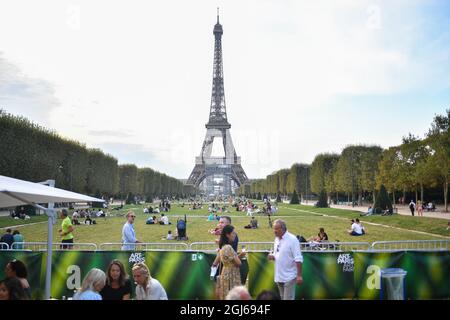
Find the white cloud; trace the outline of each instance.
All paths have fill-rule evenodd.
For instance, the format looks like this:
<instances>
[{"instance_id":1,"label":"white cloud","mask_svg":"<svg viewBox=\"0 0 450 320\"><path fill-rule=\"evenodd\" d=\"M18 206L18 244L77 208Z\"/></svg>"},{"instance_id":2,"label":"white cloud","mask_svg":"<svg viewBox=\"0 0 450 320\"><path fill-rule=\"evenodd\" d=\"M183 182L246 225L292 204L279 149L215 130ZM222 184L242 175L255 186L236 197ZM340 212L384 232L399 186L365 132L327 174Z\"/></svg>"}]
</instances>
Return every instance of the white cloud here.
<instances>
[{"instance_id":1,"label":"white cloud","mask_svg":"<svg viewBox=\"0 0 450 320\"><path fill-rule=\"evenodd\" d=\"M249 177L261 177L278 168L296 162L312 160L313 155L338 145L334 141L348 141L358 138L349 130L341 130L331 121L335 114L328 107L337 95L392 94L411 91L426 87L448 87L449 57L439 50L448 41L448 33L424 48L418 48L417 38L428 21L419 19L421 1L271 1L267 0L227 1L108 1L19 1L0 4L0 47L9 61L20 68L29 79L46 79L37 88L44 93L40 100L28 103L52 111L42 114L42 122L65 135L96 147L110 143L138 145L151 153L139 153L136 161L181 178L188 176L202 145L209 110L213 56L213 30L216 6L221 6L221 22L224 28L223 46L226 102L233 140ZM333 133L314 122L324 116L329 116ZM27 117L31 111L18 108L12 103L13 110ZM97 132L114 132L108 136ZM129 151L126 160L133 158ZM315 141L310 137L322 137Z\"/></svg>"}]
</instances>

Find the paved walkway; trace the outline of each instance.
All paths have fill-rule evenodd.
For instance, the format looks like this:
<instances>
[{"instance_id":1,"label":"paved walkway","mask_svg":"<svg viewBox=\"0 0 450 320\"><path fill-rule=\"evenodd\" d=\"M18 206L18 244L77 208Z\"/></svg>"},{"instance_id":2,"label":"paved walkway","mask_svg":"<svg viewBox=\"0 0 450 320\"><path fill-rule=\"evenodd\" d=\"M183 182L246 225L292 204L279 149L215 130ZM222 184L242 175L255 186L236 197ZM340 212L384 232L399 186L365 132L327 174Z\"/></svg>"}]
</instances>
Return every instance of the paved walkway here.
<instances>
[{"instance_id":1,"label":"paved walkway","mask_svg":"<svg viewBox=\"0 0 450 320\"><path fill-rule=\"evenodd\" d=\"M427 212L426 209L423 213L423 216L426 217L438 218L450 220L450 212L444 212L444 207L438 205L435 212ZM367 212L369 205L363 206L357 206L353 207L350 205L334 205L334 204L330 207L340 209L353 210L361 212ZM396 205L398 210L398 214L404 215L411 216L411 211L407 205ZM302 205L312 205L316 202L310 201L309 200L308 203L302 203ZM415 216L417 216L417 211L415 211Z\"/></svg>"}]
</instances>

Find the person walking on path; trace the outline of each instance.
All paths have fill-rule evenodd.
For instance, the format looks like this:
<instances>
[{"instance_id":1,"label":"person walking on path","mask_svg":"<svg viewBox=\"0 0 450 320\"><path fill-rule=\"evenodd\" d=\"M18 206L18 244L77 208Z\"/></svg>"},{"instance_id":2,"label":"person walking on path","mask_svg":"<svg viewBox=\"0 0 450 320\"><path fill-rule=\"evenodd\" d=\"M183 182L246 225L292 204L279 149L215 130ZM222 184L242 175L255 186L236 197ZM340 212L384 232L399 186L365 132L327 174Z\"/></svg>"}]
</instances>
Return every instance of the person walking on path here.
<instances>
[{"instance_id":1,"label":"person walking on path","mask_svg":"<svg viewBox=\"0 0 450 320\"><path fill-rule=\"evenodd\" d=\"M275 238L273 251L268 255L268 259L275 262L275 273L274 280L278 287L282 300L295 300L295 290L296 284L300 285L303 283L302 270L303 257L301 252L299 243L296 237L292 234L288 232L286 224L283 220L278 219L274 222L273 229L276 238Z\"/></svg>"},{"instance_id":2,"label":"person walking on path","mask_svg":"<svg viewBox=\"0 0 450 320\"><path fill-rule=\"evenodd\" d=\"M409 208L411 212L412 216L414 216L414 212L416 207L416 205L412 199L411 202L409 204Z\"/></svg>"}]
</instances>

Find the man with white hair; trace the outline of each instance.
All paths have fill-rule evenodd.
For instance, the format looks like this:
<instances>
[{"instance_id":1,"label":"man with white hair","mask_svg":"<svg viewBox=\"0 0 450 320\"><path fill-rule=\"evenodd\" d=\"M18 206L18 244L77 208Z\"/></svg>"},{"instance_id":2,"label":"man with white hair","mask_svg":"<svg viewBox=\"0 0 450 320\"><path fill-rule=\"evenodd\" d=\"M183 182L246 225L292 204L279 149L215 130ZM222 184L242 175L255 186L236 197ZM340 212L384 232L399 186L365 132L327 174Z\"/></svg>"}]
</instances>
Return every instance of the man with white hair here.
<instances>
[{"instance_id":1,"label":"man with white hair","mask_svg":"<svg viewBox=\"0 0 450 320\"><path fill-rule=\"evenodd\" d=\"M168 300L167 294L165 290L161 284L157 279L151 277L150 271L148 267L145 263L136 263L132 269L133 278L136 284L136 300Z\"/></svg>"},{"instance_id":2,"label":"man with white hair","mask_svg":"<svg viewBox=\"0 0 450 320\"><path fill-rule=\"evenodd\" d=\"M275 275L274 280L278 287L280 294L281 300L295 300L295 284L301 285L303 283L302 270L303 257L301 253L299 243L296 237L292 234L288 232L286 224L283 220L278 219L274 221L273 230L276 237L274 243L273 251L268 256L269 260L275 261Z\"/></svg>"},{"instance_id":3,"label":"man with white hair","mask_svg":"<svg viewBox=\"0 0 450 320\"><path fill-rule=\"evenodd\" d=\"M244 286L236 286L229 291L225 299L226 300L250 300L252 299L249 293L247 288Z\"/></svg>"}]
</instances>

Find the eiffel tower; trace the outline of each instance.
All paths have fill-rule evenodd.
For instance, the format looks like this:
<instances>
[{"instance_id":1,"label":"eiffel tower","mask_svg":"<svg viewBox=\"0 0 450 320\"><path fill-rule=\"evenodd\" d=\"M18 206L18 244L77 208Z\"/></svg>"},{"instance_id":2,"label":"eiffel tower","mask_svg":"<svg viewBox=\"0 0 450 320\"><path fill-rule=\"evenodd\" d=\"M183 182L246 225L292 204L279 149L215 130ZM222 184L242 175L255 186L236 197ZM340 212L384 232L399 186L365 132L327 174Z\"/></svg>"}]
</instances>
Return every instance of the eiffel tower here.
<instances>
[{"instance_id":1,"label":"eiffel tower","mask_svg":"<svg viewBox=\"0 0 450 320\"><path fill-rule=\"evenodd\" d=\"M186 184L198 187L206 178L206 190L207 194L217 194L217 186L223 195L232 195L232 181L238 186L247 183L248 179L240 163L241 159L237 155L232 142L230 131L231 125L227 119L224 90L222 54L222 45L221 40L223 32L222 26L219 22L219 11L217 14L217 23L214 27L213 32L215 39L212 94L209 120L206 126L207 132L202 148L200 156L196 157L194 169L190 175ZM212 157L212 151L213 143L215 138L222 138L224 152L224 156L220 157ZM218 179L222 183L215 184Z\"/></svg>"}]
</instances>

